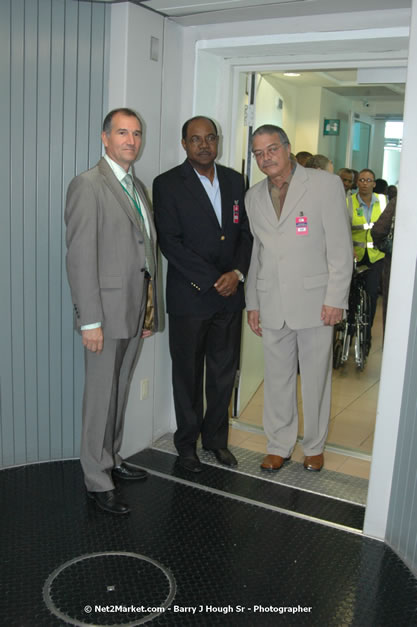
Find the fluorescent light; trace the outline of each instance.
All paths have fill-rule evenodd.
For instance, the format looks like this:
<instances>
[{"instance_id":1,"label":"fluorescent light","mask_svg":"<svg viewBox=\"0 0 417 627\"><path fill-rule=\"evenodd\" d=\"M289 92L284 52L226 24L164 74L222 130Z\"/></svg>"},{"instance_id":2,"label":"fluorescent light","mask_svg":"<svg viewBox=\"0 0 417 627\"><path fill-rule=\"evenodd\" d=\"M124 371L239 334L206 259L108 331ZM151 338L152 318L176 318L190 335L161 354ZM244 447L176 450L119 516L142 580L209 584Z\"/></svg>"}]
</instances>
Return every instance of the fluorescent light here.
<instances>
[{"instance_id":1,"label":"fluorescent light","mask_svg":"<svg viewBox=\"0 0 417 627\"><path fill-rule=\"evenodd\" d=\"M285 71L284 76L293 77L298 77L302 74L299 73L291 72L286 72Z\"/></svg>"}]
</instances>

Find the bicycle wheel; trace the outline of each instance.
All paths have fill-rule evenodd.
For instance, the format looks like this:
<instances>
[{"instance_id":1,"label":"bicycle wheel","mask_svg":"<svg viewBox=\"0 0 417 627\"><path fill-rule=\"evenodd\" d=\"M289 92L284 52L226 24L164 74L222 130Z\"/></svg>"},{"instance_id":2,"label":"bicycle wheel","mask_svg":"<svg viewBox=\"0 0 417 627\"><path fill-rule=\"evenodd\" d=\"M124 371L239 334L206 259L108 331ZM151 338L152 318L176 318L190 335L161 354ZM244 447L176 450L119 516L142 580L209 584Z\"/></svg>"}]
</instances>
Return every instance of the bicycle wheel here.
<instances>
[{"instance_id":1,"label":"bicycle wheel","mask_svg":"<svg viewBox=\"0 0 417 627\"><path fill-rule=\"evenodd\" d=\"M333 369L337 369L341 366L342 362L343 343L339 340L337 340L334 345L333 350Z\"/></svg>"},{"instance_id":2,"label":"bicycle wheel","mask_svg":"<svg viewBox=\"0 0 417 627\"><path fill-rule=\"evenodd\" d=\"M364 332L365 354L366 358L369 355L370 347L371 330L369 324L370 326L370 319L371 303L369 294L363 289L363 316Z\"/></svg>"},{"instance_id":3,"label":"bicycle wheel","mask_svg":"<svg viewBox=\"0 0 417 627\"><path fill-rule=\"evenodd\" d=\"M359 312L357 315L357 320L355 338L355 360L356 366L358 370L362 371L364 370L366 357L365 356L365 349L363 339L363 331L360 319Z\"/></svg>"},{"instance_id":4,"label":"bicycle wheel","mask_svg":"<svg viewBox=\"0 0 417 627\"><path fill-rule=\"evenodd\" d=\"M356 314L356 332L355 355L357 368L361 371L363 371L365 366L368 347L368 321L369 317L367 312L368 296L362 286L359 288L359 297Z\"/></svg>"}]
</instances>

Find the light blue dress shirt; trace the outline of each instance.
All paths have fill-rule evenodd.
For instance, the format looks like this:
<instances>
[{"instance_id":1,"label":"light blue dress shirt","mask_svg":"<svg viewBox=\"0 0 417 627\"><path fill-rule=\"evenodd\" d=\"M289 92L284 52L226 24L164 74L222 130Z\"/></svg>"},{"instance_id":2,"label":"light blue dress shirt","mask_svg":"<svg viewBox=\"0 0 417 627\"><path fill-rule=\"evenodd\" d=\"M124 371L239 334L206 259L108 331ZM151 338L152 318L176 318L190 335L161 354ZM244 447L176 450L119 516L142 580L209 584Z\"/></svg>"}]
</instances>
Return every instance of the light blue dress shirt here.
<instances>
[{"instance_id":1,"label":"light blue dress shirt","mask_svg":"<svg viewBox=\"0 0 417 627\"><path fill-rule=\"evenodd\" d=\"M197 175L204 187L210 200L216 215L218 221L220 226L222 226L222 213L221 196L218 178L217 173L216 165L214 163L214 178L212 183L209 178L201 174L195 170Z\"/></svg>"}]
</instances>

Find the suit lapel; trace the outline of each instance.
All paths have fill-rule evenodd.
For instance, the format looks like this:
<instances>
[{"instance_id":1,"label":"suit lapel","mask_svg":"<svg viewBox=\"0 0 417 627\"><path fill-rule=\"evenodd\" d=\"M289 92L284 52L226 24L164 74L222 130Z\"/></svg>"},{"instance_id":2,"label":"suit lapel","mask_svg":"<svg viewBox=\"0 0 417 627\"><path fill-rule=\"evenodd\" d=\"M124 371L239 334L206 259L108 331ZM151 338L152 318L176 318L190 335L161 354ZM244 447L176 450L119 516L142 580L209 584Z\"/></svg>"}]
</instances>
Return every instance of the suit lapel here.
<instances>
[{"instance_id":1,"label":"suit lapel","mask_svg":"<svg viewBox=\"0 0 417 627\"><path fill-rule=\"evenodd\" d=\"M99 171L103 177L105 183L110 190L121 207L136 226L138 228L138 221L136 211L132 206L128 198L121 185L112 171L110 167L104 158L101 158L98 164Z\"/></svg>"},{"instance_id":2,"label":"suit lapel","mask_svg":"<svg viewBox=\"0 0 417 627\"><path fill-rule=\"evenodd\" d=\"M279 226L280 222L279 222L271 199L268 186L268 180L269 179L265 178L259 190L259 201L261 209L263 213L268 221L275 229Z\"/></svg>"},{"instance_id":3,"label":"suit lapel","mask_svg":"<svg viewBox=\"0 0 417 627\"><path fill-rule=\"evenodd\" d=\"M307 191L306 183L307 177L305 169L297 165L289 187L280 219L279 224L283 224L288 217L294 212L297 211L297 207L300 201Z\"/></svg>"},{"instance_id":4,"label":"suit lapel","mask_svg":"<svg viewBox=\"0 0 417 627\"><path fill-rule=\"evenodd\" d=\"M183 177L185 186L196 200L196 207L200 208L207 213L211 220L220 228L216 215L210 200L203 186L190 163L186 160L181 167L181 174Z\"/></svg>"}]
</instances>

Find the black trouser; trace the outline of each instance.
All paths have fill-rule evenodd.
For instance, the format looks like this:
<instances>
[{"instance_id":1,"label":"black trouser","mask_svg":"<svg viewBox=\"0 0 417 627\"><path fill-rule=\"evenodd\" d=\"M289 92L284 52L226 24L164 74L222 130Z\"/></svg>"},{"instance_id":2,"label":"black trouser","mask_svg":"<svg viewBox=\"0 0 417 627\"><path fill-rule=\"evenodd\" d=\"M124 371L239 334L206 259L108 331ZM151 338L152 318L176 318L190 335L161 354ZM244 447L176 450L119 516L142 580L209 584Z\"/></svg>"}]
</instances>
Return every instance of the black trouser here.
<instances>
[{"instance_id":1,"label":"black trouser","mask_svg":"<svg viewBox=\"0 0 417 627\"><path fill-rule=\"evenodd\" d=\"M197 317L169 315L169 339L172 362L172 377L177 426L177 430L174 436L174 443L180 455L186 455L195 451L196 442L201 432L203 446L210 449L227 448L229 406L239 359L242 311L232 313L220 312L203 319ZM206 410L204 413L203 389L204 363L206 367L205 382Z\"/></svg>"},{"instance_id":2,"label":"black trouser","mask_svg":"<svg viewBox=\"0 0 417 627\"><path fill-rule=\"evenodd\" d=\"M361 260L360 265L364 264L369 267L364 276L365 288L370 297L371 304L370 321L369 329L371 329L373 324L377 303L377 299L379 291L384 264L384 260L381 259L373 263L370 262L367 251L366 251L363 259Z\"/></svg>"}]
</instances>

